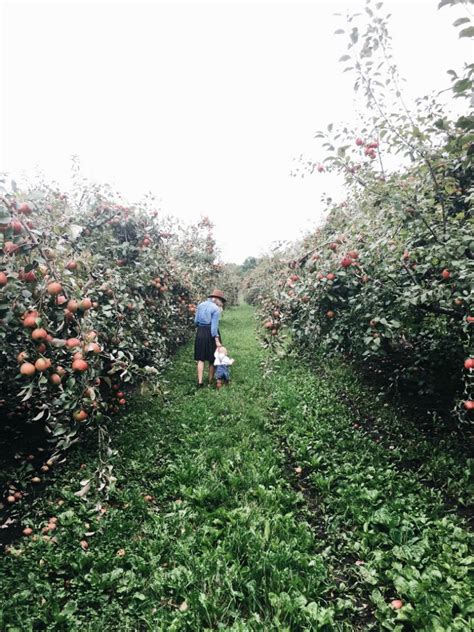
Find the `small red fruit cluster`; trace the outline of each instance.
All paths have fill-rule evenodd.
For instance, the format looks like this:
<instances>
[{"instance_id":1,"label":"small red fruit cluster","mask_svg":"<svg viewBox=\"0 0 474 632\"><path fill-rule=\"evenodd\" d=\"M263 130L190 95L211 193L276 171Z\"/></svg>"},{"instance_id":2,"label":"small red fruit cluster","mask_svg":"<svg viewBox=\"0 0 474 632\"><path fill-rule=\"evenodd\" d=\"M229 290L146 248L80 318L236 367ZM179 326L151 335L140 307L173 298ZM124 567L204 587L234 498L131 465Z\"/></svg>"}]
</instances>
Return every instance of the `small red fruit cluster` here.
<instances>
[{"instance_id":1,"label":"small red fruit cluster","mask_svg":"<svg viewBox=\"0 0 474 632\"><path fill-rule=\"evenodd\" d=\"M464 363L464 366L466 370L473 370L474 368L474 358L470 357L471 358L467 358Z\"/></svg>"},{"instance_id":2,"label":"small red fruit cluster","mask_svg":"<svg viewBox=\"0 0 474 632\"><path fill-rule=\"evenodd\" d=\"M17 502L21 500L23 496L23 495L20 491L11 489L13 490L10 490L9 494L6 499L9 504L12 504Z\"/></svg>"},{"instance_id":3,"label":"small red fruit cluster","mask_svg":"<svg viewBox=\"0 0 474 632\"><path fill-rule=\"evenodd\" d=\"M365 142L362 138L358 137L355 142L357 146L364 147L364 154L372 159L376 159L376 152L375 150L379 147L379 143L376 141Z\"/></svg>"},{"instance_id":4,"label":"small red fruit cluster","mask_svg":"<svg viewBox=\"0 0 474 632\"><path fill-rule=\"evenodd\" d=\"M281 314L277 306L270 306L271 316L268 320L263 323L263 327L269 331L270 335L274 336L278 336L278 331L281 326Z\"/></svg>"},{"instance_id":5,"label":"small red fruit cluster","mask_svg":"<svg viewBox=\"0 0 474 632\"><path fill-rule=\"evenodd\" d=\"M354 250L350 250L341 260L341 265L342 267L347 268L355 263L359 256L358 252Z\"/></svg>"}]
</instances>

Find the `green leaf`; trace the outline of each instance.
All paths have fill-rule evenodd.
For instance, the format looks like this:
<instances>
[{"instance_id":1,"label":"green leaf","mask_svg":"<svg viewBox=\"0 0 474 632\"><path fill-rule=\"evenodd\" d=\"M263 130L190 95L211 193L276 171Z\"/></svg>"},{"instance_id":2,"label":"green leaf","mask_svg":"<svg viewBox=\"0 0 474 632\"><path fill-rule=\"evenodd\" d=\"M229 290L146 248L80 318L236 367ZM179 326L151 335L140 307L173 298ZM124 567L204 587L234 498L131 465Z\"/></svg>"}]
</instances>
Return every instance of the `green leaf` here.
<instances>
[{"instance_id":1,"label":"green leaf","mask_svg":"<svg viewBox=\"0 0 474 632\"><path fill-rule=\"evenodd\" d=\"M463 24L470 22L470 18L466 17L461 17L463 18L459 18L453 22L453 26L457 27Z\"/></svg>"},{"instance_id":2,"label":"green leaf","mask_svg":"<svg viewBox=\"0 0 474 632\"><path fill-rule=\"evenodd\" d=\"M138 592L133 595L134 598L139 600L141 601L145 601L146 599L145 595L141 593Z\"/></svg>"},{"instance_id":3,"label":"green leaf","mask_svg":"<svg viewBox=\"0 0 474 632\"><path fill-rule=\"evenodd\" d=\"M5 206L1 205L0 208L0 224L7 224L10 222L11 218L10 212L8 210Z\"/></svg>"},{"instance_id":4,"label":"green leaf","mask_svg":"<svg viewBox=\"0 0 474 632\"><path fill-rule=\"evenodd\" d=\"M474 117L469 117L461 116L455 123L456 127L467 130L471 130L474 129Z\"/></svg>"},{"instance_id":5,"label":"green leaf","mask_svg":"<svg viewBox=\"0 0 474 632\"><path fill-rule=\"evenodd\" d=\"M46 414L47 410L47 408L45 408L39 412L35 417L33 417L32 421L37 421L41 419Z\"/></svg>"},{"instance_id":6,"label":"green leaf","mask_svg":"<svg viewBox=\"0 0 474 632\"><path fill-rule=\"evenodd\" d=\"M459 38L466 37L470 38L474 37L474 26L471 26L467 28L462 30L459 34Z\"/></svg>"},{"instance_id":7,"label":"green leaf","mask_svg":"<svg viewBox=\"0 0 474 632\"><path fill-rule=\"evenodd\" d=\"M460 93L470 89L472 85L472 81L471 81L467 78L465 78L455 83L453 87L453 91L457 93Z\"/></svg>"},{"instance_id":8,"label":"green leaf","mask_svg":"<svg viewBox=\"0 0 474 632\"><path fill-rule=\"evenodd\" d=\"M113 581L117 580L124 572L125 571L121 568L117 568L113 570L110 575L110 579Z\"/></svg>"},{"instance_id":9,"label":"green leaf","mask_svg":"<svg viewBox=\"0 0 474 632\"><path fill-rule=\"evenodd\" d=\"M438 129L443 130L443 129L447 129L447 123L445 119L438 119L438 120L434 122L434 126Z\"/></svg>"},{"instance_id":10,"label":"green leaf","mask_svg":"<svg viewBox=\"0 0 474 632\"><path fill-rule=\"evenodd\" d=\"M264 530L263 539L265 542L269 540L270 534L270 522L267 520L265 520L264 526Z\"/></svg>"},{"instance_id":11,"label":"green leaf","mask_svg":"<svg viewBox=\"0 0 474 632\"><path fill-rule=\"evenodd\" d=\"M59 424L57 425L56 425L53 431L53 436L58 436L65 433L67 431L67 427L63 425Z\"/></svg>"}]
</instances>

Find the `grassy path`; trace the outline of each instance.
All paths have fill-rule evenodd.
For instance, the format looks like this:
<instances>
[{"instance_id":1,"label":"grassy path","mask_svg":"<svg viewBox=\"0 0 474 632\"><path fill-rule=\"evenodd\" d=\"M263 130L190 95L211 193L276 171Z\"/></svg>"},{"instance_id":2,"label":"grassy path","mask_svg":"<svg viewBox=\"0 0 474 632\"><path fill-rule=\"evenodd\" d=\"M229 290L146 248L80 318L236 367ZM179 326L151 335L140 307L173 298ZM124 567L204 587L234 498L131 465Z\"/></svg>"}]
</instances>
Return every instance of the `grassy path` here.
<instances>
[{"instance_id":1,"label":"grassy path","mask_svg":"<svg viewBox=\"0 0 474 632\"><path fill-rule=\"evenodd\" d=\"M460 518L445 514L440 494L423 486L412 473L397 472L392 454L365 434L353 430L350 409L339 399L337 385L288 360L281 361L279 370L267 373L262 369L263 353L255 339L253 313L247 306L227 313L222 327L224 340L235 360L231 388L196 390L190 344L179 353L168 373L167 401L143 399L130 414L114 421L114 474L118 481L107 502L92 493L82 499L74 494L99 464L93 441L77 450L34 504L23 522L40 535L20 540L0 562L1 630L80 630L91 631L191 630L275 631L428 630L469 630L469 609L467 580L469 536ZM53 540L43 540L40 529L54 515L58 521ZM388 605L396 597L407 603L397 614Z\"/></svg>"},{"instance_id":2,"label":"grassy path","mask_svg":"<svg viewBox=\"0 0 474 632\"><path fill-rule=\"evenodd\" d=\"M227 313L223 326L223 338L237 361L233 368L234 383L229 389L195 391L190 346L182 350L168 373L170 397L167 405L147 403L118 422L122 429L114 442L120 454L114 460L117 486L108 503L101 507L73 496L80 482L95 465L95 455L81 452L60 476L61 490L55 485L34 505L29 523L36 531L54 514L59 519L54 542L28 541L16 546L6 558L0 578L3 595L8 595L3 611L3 629L158 630L279 630L314 629L333 618L334 608L324 608L329 585L321 558L314 554L314 539L310 528L300 517L301 494L295 492L283 475L285 462L265 428L267 401L260 370L261 352L255 339L253 313L248 307ZM89 547L84 552L79 543L86 539ZM145 494L153 495L154 502L145 502Z\"/></svg>"}]
</instances>

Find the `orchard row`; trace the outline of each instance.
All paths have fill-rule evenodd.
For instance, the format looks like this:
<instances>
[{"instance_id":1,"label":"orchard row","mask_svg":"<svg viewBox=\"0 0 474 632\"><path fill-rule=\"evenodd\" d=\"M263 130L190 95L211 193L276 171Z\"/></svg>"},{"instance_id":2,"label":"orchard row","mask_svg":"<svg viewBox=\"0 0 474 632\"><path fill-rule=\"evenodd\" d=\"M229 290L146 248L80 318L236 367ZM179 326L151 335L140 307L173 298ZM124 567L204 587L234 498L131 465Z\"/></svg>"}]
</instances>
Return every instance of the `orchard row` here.
<instances>
[{"instance_id":1,"label":"orchard row","mask_svg":"<svg viewBox=\"0 0 474 632\"><path fill-rule=\"evenodd\" d=\"M444 221L438 209L414 208L410 203L412 187L405 187L411 175L395 176L382 184L392 195L382 207L374 207L367 195L363 205L333 207L323 227L294 248L289 259L264 260L248 280L250 298L261 305L263 330L268 344L275 345L289 331L293 342L304 353L323 345L327 352L341 352L360 365L388 389L422 400L429 410L450 409L460 421L467 421L473 408L474 356L472 345L472 330L474 326L473 295L473 258L472 225L467 207L462 209L463 197L455 199L456 207L448 212Z\"/></svg>"},{"instance_id":2,"label":"orchard row","mask_svg":"<svg viewBox=\"0 0 474 632\"><path fill-rule=\"evenodd\" d=\"M472 214L473 191L474 121L469 105L474 73L472 65L464 67L464 78L451 70L453 100L466 99L466 115L450 119L446 113L450 110L440 98L419 98L410 112L398 87L387 22L377 6L350 18L348 27L337 32L348 37L347 54L340 59L355 76L354 89L364 95L359 129L330 124L325 131L316 133L325 156L323 161L302 160L294 175L324 177L326 171L337 175L345 190L341 204L327 198L323 225L302 240L261 261L247 280L247 298L260 305L264 337L268 345L277 346L288 333L299 352L311 357L317 348L329 353L337 352L356 364L383 389L403 397L426 412L458 419L458 424L468 422L474 408L474 348L471 341L474 328L474 224Z\"/></svg>"},{"instance_id":3,"label":"orchard row","mask_svg":"<svg viewBox=\"0 0 474 632\"><path fill-rule=\"evenodd\" d=\"M4 191L0 204L0 415L13 423L20 417L44 425L59 451L77 440L80 425L98 424L126 404L128 395L139 382L147 381L155 385L169 355L192 333L195 305L215 283L222 285L230 298L236 294L222 265L215 263L217 255L210 222L206 217L194 226L183 226L171 219L163 217L147 203L137 206L110 203L101 191L89 187L67 196L46 186L28 192Z\"/></svg>"}]
</instances>

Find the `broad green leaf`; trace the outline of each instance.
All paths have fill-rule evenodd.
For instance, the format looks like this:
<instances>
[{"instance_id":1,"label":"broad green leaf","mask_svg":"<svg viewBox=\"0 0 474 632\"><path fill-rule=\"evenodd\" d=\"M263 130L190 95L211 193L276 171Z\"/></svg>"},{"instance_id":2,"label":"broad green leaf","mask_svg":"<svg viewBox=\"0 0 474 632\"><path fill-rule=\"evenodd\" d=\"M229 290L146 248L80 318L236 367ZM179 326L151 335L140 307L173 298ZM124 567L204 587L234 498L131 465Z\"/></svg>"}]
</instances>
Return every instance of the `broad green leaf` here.
<instances>
[{"instance_id":1,"label":"broad green leaf","mask_svg":"<svg viewBox=\"0 0 474 632\"><path fill-rule=\"evenodd\" d=\"M467 37L470 38L474 37L474 26L470 26L470 27L464 29L460 31L459 36L459 38Z\"/></svg>"},{"instance_id":2,"label":"broad green leaf","mask_svg":"<svg viewBox=\"0 0 474 632\"><path fill-rule=\"evenodd\" d=\"M461 17L454 21L453 24L454 27L457 27L463 24L470 22L470 18L466 17Z\"/></svg>"}]
</instances>

